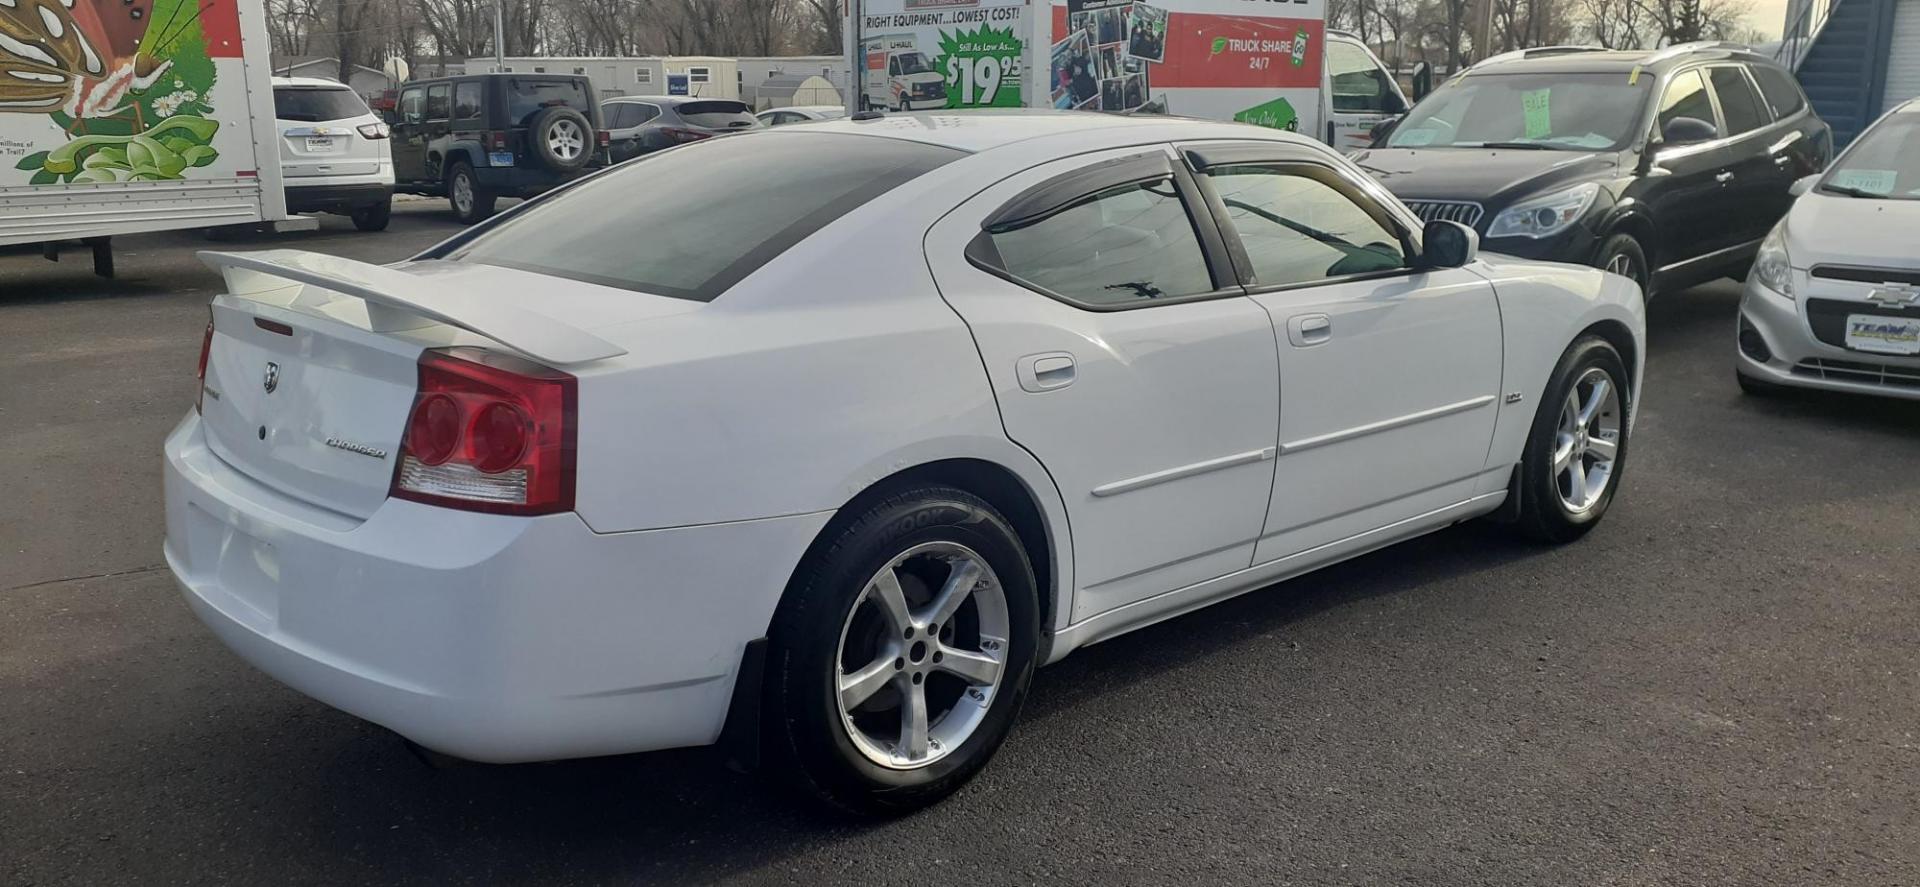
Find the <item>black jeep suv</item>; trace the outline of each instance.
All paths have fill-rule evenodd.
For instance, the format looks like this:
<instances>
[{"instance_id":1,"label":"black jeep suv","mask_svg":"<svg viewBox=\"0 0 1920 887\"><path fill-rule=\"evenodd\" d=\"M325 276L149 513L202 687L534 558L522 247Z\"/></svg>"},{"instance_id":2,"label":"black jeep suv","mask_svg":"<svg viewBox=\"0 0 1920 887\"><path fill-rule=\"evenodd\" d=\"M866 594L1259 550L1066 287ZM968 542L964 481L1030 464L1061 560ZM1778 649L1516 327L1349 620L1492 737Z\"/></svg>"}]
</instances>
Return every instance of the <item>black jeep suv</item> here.
<instances>
[{"instance_id":1,"label":"black jeep suv","mask_svg":"<svg viewBox=\"0 0 1920 887\"><path fill-rule=\"evenodd\" d=\"M498 73L425 80L405 84L389 117L397 192L448 196L458 219L471 224L492 214L498 196L530 197L586 174L606 162L606 143L592 85L585 76Z\"/></svg>"},{"instance_id":2,"label":"black jeep suv","mask_svg":"<svg viewBox=\"0 0 1920 887\"><path fill-rule=\"evenodd\" d=\"M1580 47L1554 47L1504 54L1475 65L1420 100L1410 112L1352 158L1423 218L1455 220L1475 228L1491 252L1593 265L1634 278L1648 296L1719 277L1744 275L1765 236L1792 204L1791 183L1825 168L1833 153L1833 136L1786 69L1738 44L1687 44L1654 51L1612 51Z\"/></svg>"}]
</instances>

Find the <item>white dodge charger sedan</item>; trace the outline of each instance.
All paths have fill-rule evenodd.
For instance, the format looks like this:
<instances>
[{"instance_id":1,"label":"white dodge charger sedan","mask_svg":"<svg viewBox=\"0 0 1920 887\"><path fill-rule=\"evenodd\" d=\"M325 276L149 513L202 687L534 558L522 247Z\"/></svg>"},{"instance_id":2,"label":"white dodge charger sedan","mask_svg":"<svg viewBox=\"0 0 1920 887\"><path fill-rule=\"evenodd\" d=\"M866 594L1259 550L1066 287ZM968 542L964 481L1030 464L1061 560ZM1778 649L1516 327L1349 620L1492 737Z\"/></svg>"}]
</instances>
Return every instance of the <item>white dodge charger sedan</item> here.
<instances>
[{"instance_id":1,"label":"white dodge charger sedan","mask_svg":"<svg viewBox=\"0 0 1920 887\"><path fill-rule=\"evenodd\" d=\"M1764 395L1786 387L1815 388L1920 400L1920 98L1894 108L1860 135L1825 172L1793 183L1799 199L1762 244L1744 288L1737 334L1736 378L1744 391Z\"/></svg>"},{"instance_id":2,"label":"white dodge charger sedan","mask_svg":"<svg viewBox=\"0 0 1920 887\"><path fill-rule=\"evenodd\" d=\"M389 268L292 250L203 256L226 275L207 332L199 402L165 442L166 558L194 611L241 657L306 694L455 757L504 763L721 743L844 809L903 812L949 794L983 766L1010 730L1034 669L1085 645L1469 518L1491 515L1542 541L1572 541L1602 519L1624 468L1644 358L1642 297L1630 280L1590 269L1479 256L1470 229L1419 220L1335 152L1308 139L1240 124L1053 113L972 113L841 120L679 147L590 176Z\"/></svg>"}]
</instances>

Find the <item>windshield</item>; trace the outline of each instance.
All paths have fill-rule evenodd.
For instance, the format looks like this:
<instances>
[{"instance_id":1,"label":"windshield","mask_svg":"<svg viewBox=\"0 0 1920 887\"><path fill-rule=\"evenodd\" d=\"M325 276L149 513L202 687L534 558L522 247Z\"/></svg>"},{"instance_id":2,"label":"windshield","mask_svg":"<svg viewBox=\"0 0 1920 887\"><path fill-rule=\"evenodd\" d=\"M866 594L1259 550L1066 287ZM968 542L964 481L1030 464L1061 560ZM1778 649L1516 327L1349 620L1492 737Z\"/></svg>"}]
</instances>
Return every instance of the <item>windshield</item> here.
<instances>
[{"instance_id":1,"label":"windshield","mask_svg":"<svg viewBox=\"0 0 1920 887\"><path fill-rule=\"evenodd\" d=\"M917 51L900 53L897 57L899 71L901 75L924 73L928 73L933 70L924 56Z\"/></svg>"},{"instance_id":2,"label":"windshield","mask_svg":"<svg viewBox=\"0 0 1920 887\"><path fill-rule=\"evenodd\" d=\"M744 138L714 139L665 150L619 166L535 202L441 258L497 265L608 286L707 302L818 229L898 185L964 155L950 148L867 136L773 130Z\"/></svg>"},{"instance_id":3,"label":"windshield","mask_svg":"<svg viewBox=\"0 0 1920 887\"><path fill-rule=\"evenodd\" d=\"M345 88L309 87L277 87L273 90L276 118L281 120L307 122L342 120L366 115L371 112L358 95Z\"/></svg>"},{"instance_id":4,"label":"windshield","mask_svg":"<svg viewBox=\"0 0 1920 887\"><path fill-rule=\"evenodd\" d=\"M1651 77L1645 75L1632 85L1624 72L1606 73L1472 74L1449 82L1421 101L1387 139L1388 148L1448 147L1521 147L1585 151L1622 149L1637 131Z\"/></svg>"},{"instance_id":5,"label":"windshield","mask_svg":"<svg viewBox=\"0 0 1920 887\"><path fill-rule=\"evenodd\" d=\"M1894 114L1874 127L1839 158L1819 185L1822 192L1857 197L1885 199L1920 200L1920 108Z\"/></svg>"}]
</instances>

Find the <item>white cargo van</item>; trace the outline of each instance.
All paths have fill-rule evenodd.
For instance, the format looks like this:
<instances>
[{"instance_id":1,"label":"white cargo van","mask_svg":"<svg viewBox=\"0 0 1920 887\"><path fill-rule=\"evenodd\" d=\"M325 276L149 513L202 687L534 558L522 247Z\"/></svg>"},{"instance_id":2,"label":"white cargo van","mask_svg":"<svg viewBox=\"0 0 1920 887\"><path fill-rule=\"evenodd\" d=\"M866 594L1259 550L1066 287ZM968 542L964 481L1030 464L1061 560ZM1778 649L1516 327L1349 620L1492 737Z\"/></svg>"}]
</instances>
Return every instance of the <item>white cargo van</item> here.
<instances>
[{"instance_id":1,"label":"white cargo van","mask_svg":"<svg viewBox=\"0 0 1920 887\"><path fill-rule=\"evenodd\" d=\"M1309 133L1344 151L1366 146L1373 127L1406 111L1409 104L1389 71L1355 35L1325 28L1325 0L1261 3L1232 0L852 0L846 48L856 69L863 72L862 89L849 97L849 110L905 110L1022 107L1165 114L1239 121Z\"/></svg>"},{"instance_id":2,"label":"white cargo van","mask_svg":"<svg viewBox=\"0 0 1920 887\"><path fill-rule=\"evenodd\" d=\"M112 275L111 237L123 234L287 220L275 126L263 0L203 4L197 0L156 0L128 6L118 3L0 3L0 35L9 35L5 56L33 62L0 85L0 244L41 243L54 258L61 243L78 240L93 247L96 273Z\"/></svg>"}]
</instances>

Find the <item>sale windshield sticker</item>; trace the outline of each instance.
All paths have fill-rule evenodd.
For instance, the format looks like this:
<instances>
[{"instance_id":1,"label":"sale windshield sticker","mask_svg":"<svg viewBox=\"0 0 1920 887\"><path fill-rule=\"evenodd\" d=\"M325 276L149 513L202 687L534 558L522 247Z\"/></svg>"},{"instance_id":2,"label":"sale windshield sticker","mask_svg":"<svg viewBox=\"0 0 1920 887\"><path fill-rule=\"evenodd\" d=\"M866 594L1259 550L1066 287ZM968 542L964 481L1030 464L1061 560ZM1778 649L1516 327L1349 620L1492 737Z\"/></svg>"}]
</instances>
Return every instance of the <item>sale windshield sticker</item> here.
<instances>
[{"instance_id":1,"label":"sale windshield sticker","mask_svg":"<svg viewBox=\"0 0 1920 887\"><path fill-rule=\"evenodd\" d=\"M1545 88L1521 92L1521 100L1523 113L1524 139L1544 139L1551 136L1550 89Z\"/></svg>"}]
</instances>

